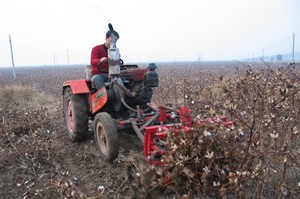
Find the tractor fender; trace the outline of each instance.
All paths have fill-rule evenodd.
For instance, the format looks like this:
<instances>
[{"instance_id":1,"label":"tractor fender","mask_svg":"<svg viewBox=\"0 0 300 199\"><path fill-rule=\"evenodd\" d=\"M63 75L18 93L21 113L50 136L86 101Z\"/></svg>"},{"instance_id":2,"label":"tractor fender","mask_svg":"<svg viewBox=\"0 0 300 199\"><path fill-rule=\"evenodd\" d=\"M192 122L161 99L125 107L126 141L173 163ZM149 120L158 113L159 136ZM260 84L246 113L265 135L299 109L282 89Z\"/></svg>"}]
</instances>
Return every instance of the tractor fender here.
<instances>
[{"instance_id":1,"label":"tractor fender","mask_svg":"<svg viewBox=\"0 0 300 199\"><path fill-rule=\"evenodd\" d=\"M70 87L72 91L73 94L86 94L90 93L90 92L89 88L85 79L81 79L79 80L69 80L64 82L63 85L63 94L65 89L65 88Z\"/></svg>"}]
</instances>

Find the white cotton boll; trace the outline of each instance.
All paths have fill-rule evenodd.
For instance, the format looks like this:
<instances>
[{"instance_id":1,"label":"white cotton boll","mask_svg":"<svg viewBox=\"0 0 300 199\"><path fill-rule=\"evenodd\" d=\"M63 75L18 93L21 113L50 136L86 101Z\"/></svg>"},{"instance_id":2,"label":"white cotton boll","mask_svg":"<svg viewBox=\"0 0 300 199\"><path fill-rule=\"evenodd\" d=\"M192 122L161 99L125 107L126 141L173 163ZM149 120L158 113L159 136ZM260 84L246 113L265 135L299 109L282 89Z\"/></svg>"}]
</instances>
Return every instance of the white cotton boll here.
<instances>
[{"instance_id":1,"label":"white cotton boll","mask_svg":"<svg viewBox=\"0 0 300 199\"><path fill-rule=\"evenodd\" d=\"M98 191L104 191L105 187L102 185L100 185L97 187Z\"/></svg>"},{"instance_id":2,"label":"white cotton boll","mask_svg":"<svg viewBox=\"0 0 300 199\"><path fill-rule=\"evenodd\" d=\"M213 134L212 133L206 130L204 132L204 136L209 137Z\"/></svg>"}]
</instances>

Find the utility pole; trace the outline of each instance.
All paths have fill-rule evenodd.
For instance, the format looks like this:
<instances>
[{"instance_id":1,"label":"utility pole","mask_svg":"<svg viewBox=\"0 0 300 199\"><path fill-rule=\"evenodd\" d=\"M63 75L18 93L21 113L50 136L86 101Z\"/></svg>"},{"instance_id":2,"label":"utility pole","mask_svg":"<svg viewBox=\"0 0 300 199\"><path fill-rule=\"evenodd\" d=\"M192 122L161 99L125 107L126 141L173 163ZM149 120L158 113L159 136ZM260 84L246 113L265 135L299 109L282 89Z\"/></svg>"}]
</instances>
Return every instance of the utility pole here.
<instances>
[{"instance_id":1,"label":"utility pole","mask_svg":"<svg viewBox=\"0 0 300 199\"><path fill-rule=\"evenodd\" d=\"M264 59L264 49L262 49L262 59Z\"/></svg>"},{"instance_id":2,"label":"utility pole","mask_svg":"<svg viewBox=\"0 0 300 199\"><path fill-rule=\"evenodd\" d=\"M53 59L54 67L56 65L55 54L54 52L53 54Z\"/></svg>"},{"instance_id":3,"label":"utility pole","mask_svg":"<svg viewBox=\"0 0 300 199\"><path fill-rule=\"evenodd\" d=\"M12 63L13 71L13 76L15 80L16 77L15 69L14 60L13 51L12 46L11 35L9 35L10 48L11 52Z\"/></svg>"},{"instance_id":4,"label":"utility pole","mask_svg":"<svg viewBox=\"0 0 300 199\"><path fill-rule=\"evenodd\" d=\"M70 65L69 58L69 52L67 48L67 57L68 65Z\"/></svg>"},{"instance_id":5,"label":"utility pole","mask_svg":"<svg viewBox=\"0 0 300 199\"><path fill-rule=\"evenodd\" d=\"M292 52L292 63L294 63L294 49L295 37L295 33L293 33L293 43L292 47L293 45Z\"/></svg>"}]
</instances>

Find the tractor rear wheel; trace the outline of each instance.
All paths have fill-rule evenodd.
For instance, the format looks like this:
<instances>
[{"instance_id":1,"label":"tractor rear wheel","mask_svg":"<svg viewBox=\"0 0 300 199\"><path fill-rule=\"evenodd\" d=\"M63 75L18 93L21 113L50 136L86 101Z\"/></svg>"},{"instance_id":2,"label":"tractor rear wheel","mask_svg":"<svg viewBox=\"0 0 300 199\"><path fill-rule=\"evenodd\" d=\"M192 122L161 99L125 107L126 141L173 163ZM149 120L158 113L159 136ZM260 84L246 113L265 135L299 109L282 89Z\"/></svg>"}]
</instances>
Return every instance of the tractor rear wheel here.
<instances>
[{"instance_id":1,"label":"tractor rear wheel","mask_svg":"<svg viewBox=\"0 0 300 199\"><path fill-rule=\"evenodd\" d=\"M100 112L95 116L94 125L94 130L95 140L97 147L99 150L100 154L104 159L105 161L110 162L117 158L119 151L119 138L118 134L117 129L111 117L108 113L104 112Z\"/></svg>"},{"instance_id":2,"label":"tractor rear wheel","mask_svg":"<svg viewBox=\"0 0 300 199\"><path fill-rule=\"evenodd\" d=\"M86 139L88 134L88 119L89 121L88 114L89 108L87 96L83 94L75 95L72 92L71 88L69 87L65 89L63 97L63 103L64 117L67 127L68 134L72 141L82 141Z\"/></svg>"}]
</instances>

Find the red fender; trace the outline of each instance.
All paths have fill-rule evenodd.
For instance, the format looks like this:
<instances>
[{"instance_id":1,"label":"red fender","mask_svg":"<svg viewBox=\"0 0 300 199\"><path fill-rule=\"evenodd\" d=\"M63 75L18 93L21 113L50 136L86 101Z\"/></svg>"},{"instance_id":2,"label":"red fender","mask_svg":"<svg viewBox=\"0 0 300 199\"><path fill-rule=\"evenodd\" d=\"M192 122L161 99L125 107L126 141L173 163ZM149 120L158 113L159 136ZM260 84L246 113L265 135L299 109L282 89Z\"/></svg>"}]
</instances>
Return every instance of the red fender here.
<instances>
[{"instance_id":1,"label":"red fender","mask_svg":"<svg viewBox=\"0 0 300 199\"><path fill-rule=\"evenodd\" d=\"M64 82L63 85L63 92L65 88L69 86L70 88L71 86L72 93L75 94L85 94L90 93L90 91L88 87L87 83L85 79L82 79L78 80L69 80Z\"/></svg>"},{"instance_id":2,"label":"red fender","mask_svg":"<svg viewBox=\"0 0 300 199\"><path fill-rule=\"evenodd\" d=\"M103 87L95 93L90 96L90 102L91 110L93 114L97 112L106 104L108 100L108 96L107 91L105 87Z\"/></svg>"}]
</instances>

